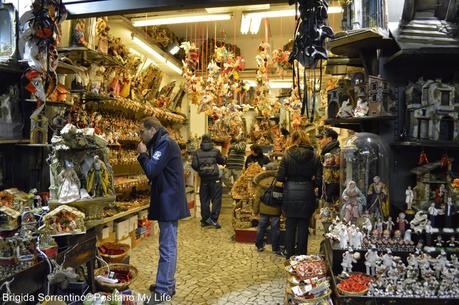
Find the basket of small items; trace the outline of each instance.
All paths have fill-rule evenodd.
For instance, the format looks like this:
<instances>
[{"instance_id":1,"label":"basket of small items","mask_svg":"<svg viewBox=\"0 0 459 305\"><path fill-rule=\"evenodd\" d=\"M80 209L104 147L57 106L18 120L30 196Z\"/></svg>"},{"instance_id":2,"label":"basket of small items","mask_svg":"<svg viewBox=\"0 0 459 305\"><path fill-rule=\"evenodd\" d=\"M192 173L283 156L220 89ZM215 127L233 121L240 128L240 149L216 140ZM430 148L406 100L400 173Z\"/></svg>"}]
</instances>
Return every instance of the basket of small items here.
<instances>
[{"instance_id":1,"label":"basket of small items","mask_svg":"<svg viewBox=\"0 0 459 305\"><path fill-rule=\"evenodd\" d=\"M293 257L285 264L285 268L288 273L287 285L285 299L285 304L294 305L319 305L332 304L330 283L330 279L327 275L327 267L323 258L318 255L303 255Z\"/></svg>"},{"instance_id":2,"label":"basket of small items","mask_svg":"<svg viewBox=\"0 0 459 305\"><path fill-rule=\"evenodd\" d=\"M355 272L345 277L341 277L341 279L336 286L339 293L343 295L353 296L364 295L367 293L370 284L372 280L371 277L363 273Z\"/></svg>"},{"instance_id":3,"label":"basket of small items","mask_svg":"<svg viewBox=\"0 0 459 305\"><path fill-rule=\"evenodd\" d=\"M129 253L130 247L129 245L113 242L103 242L98 245L98 251L100 255L106 262L111 263L122 263L128 255Z\"/></svg>"},{"instance_id":4,"label":"basket of small items","mask_svg":"<svg viewBox=\"0 0 459 305\"><path fill-rule=\"evenodd\" d=\"M100 268L95 270L94 274L96 282L101 290L110 292L116 289L120 291L126 290L138 275L138 269L131 265L115 263L112 263Z\"/></svg>"}]
</instances>

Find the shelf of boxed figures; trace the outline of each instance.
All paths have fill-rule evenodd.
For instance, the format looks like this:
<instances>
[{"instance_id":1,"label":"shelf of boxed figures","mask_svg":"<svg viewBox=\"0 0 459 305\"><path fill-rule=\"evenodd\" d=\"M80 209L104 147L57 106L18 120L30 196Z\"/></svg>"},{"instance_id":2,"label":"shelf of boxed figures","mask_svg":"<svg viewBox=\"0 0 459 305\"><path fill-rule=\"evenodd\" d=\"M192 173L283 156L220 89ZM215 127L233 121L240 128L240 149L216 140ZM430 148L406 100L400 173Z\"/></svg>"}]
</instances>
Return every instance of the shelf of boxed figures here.
<instances>
[{"instance_id":1,"label":"shelf of boxed figures","mask_svg":"<svg viewBox=\"0 0 459 305\"><path fill-rule=\"evenodd\" d=\"M59 48L58 53L64 55L72 61L76 63L80 64L84 66L89 66L92 64L96 63L100 65L107 66L122 66L122 63L112 56L104 54L95 50L84 47L69 47L67 48Z\"/></svg>"},{"instance_id":2,"label":"shelf of boxed figures","mask_svg":"<svg viewBox=\"0 0 459 305\"><path fill-rule=\"evenodd\" d=\"M341 260L342 262L342 256L345 250L340 249L338 245L327 238L323 242L323 247L326 261L330 269L332 290L334 291L334 298L335 304L340 305L344 304L349 305L362 305L360 304L383 305L391 304L398 305L404 305L408 303L412 305L425 305L427 301L429 305L450 305L457 304L458 299L446 298L420 298L408 297L404 298L398 297L381 297L361 295L345 295L340 293L337 288L338 280L338 276L342 271ZM352 271L365 273L366 268L364 264L364 257L367 250L354 250L354 252L360 253L360 258L354 266ZM400 257L405 262L409 254L415 252L414 251L392 251L392 255ZM380 246L377 251L385 251L387 246ZM429 253L434 256L440 254L440 250Z\"/></svg>"},{"instance_id":3,"label":"shelf of boxed figures","mask_svg":"<svg viewBox=\"0 0 459 305\"><path fill-rule=\"evenodd\" d=\"M396 116L388 115L383 116L371 116L356 118L330 118L325 120L325 124L335 127L340 128L350 129L358 132L371 131L377 133L388 125L388 122L396 119Z\"/></svg>"},{"instance_id":4,"label":"shelf of boxed figures","mask_svg":"<svg viewBox=\"0 0 459 305\"><path fill-rule=\"evenodd\" d=\"M69 267L77 268L86 264L89 291L95 292L94 271L95 267L96 247L96 228L88 228L85 234L61 236L55 238L59 248L59 253L56 260L60 265L65 260L64 268ZM45 293L47 289L47 276L49 273L49 266L45 261L41 260L29 268L21 271L1 280L0 282L12 281L9 287L12 294L33 295L40 293ZM6 293L6 287L2 287L0 293Z\"/></svg>"}]
</instances>

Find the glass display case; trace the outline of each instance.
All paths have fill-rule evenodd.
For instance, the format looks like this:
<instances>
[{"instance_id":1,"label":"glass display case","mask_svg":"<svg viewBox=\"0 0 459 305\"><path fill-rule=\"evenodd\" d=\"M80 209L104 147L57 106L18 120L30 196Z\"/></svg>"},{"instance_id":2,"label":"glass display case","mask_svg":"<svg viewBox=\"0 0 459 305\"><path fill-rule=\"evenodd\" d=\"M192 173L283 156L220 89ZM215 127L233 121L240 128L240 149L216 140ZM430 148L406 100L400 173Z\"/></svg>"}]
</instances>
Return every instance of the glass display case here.
<instances>
[{"instance_id":1,"label":"glass display case","mask_svg":"<svg viewBox=\"0 0 459 305\"><path fill-rule=\"evenodd\" d=\"M342 24L343 30L356 30L364 28L372 28L376 27L384 29L387 29L387 7L386 0L348 0L344 1L341 1L343 8L343 17Z\"/></svg>"},{"instance_id":2,"label":"glass display case","mask_svg":"<svg viewBox=\"0 0 459 305\"><path fill-rule=\"evenodd\" d=\"M342 197L345 197L346 190L352 181L356 183L351 186L356 186L361 193L362 199L363 203L362 210L373 214L377 217L383 216L387 218L389 211L389 199L388 188L389 178L389 149L383 141L378 135L370 133L356 133L347 139L341 149L341 163L340 172Z\"/></svg>"},{"instance_id":3,"label":"glass display case","mask_svg":"<svg viewBox=\"0 0 459 305\"><path fill-rule=\"evenodd\" d=\"M12 4L0 4L0 61L6 61L10 59L14 56L16 49L16 12Z\"/></svg>"}]
</instances>

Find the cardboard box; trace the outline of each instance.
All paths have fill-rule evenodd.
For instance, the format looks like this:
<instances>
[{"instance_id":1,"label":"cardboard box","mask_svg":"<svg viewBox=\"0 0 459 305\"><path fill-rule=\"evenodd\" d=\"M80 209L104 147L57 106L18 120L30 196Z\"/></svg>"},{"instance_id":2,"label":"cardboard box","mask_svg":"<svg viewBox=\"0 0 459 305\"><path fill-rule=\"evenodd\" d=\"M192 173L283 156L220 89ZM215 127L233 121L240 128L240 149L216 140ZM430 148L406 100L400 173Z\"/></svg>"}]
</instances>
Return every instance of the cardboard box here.
<instances>
[{"instance_id":1,"label":"cardboard box","mask_svg":"<svg viewBox=\"0 0 459 305\"><path fill-rule=\"evenodd\" d=\"M130 223L129 219L119 222L114 223L116 239L117 241L127 238L125 237L129 237L130 229Z\"/></svg>"},{"instance_id":2,"label":"cardboard box","mask_svg":"<svg viewBox=\"0 0 459 305\"><path fill-rule=\"evenodd\" d=\"M136 230L138 226L138 217L136 214L135 216L131 216L129 219L130 232L132 232Z\"/></svg>"}]
</instances>

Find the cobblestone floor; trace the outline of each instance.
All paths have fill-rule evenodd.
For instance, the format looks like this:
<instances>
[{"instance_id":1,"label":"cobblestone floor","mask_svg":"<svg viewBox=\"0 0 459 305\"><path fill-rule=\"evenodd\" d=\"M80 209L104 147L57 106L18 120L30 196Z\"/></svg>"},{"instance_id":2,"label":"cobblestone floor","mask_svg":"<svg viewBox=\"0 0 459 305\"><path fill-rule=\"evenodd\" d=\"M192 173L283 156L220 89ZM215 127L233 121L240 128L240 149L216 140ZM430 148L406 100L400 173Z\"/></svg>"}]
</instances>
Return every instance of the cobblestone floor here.
<instances>
[{"instance_id":1,"label":"cobblestone floor","mask_svg":"<svg viewBox=\"0 0 459 305\"><path fill-rule=\"evenodd\" d=\"M283 266L284 259L274 255L268 246L264 252L258 253L253 244L247 244L237 243L232 240L234 233L231 223L231 205L225 204L222 210L221 219L222 229L200 228L199 219L194 218L190 220L182 221L179 225L179 251L176 277L177 285L177 293L168 305L228 305L257 304L270 305L283 304L286 276ZM136 281L130 287L142 293L148 293L148 287L156 279L156 269L158 257L158 246L157 231L153 237L145 240L131 252L131 263L139 268L139 275ZM317 253L320 237L310 237L309 253Z\"/></svg>"}]
</instances>

